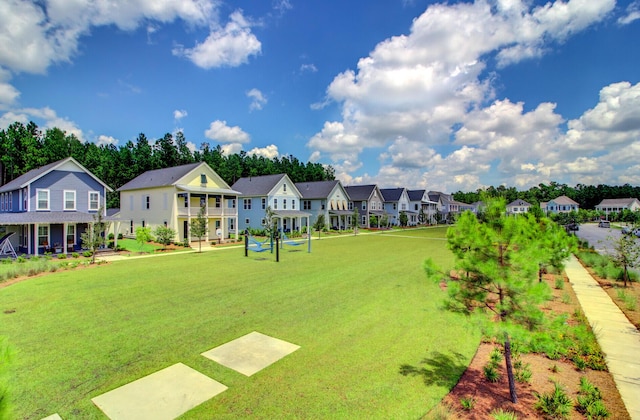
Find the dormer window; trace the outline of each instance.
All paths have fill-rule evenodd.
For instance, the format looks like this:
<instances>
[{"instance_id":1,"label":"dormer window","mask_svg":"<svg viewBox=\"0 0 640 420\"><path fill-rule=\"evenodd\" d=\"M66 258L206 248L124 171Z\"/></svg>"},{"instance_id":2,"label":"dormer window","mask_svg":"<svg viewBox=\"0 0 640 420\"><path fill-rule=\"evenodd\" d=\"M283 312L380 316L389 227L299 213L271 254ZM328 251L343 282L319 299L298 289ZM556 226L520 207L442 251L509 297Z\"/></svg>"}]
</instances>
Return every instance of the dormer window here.
<instances>
[{"instance_id":1,"label":"dormer window","mask_svg":"<svg viewBox=\"0 0 640 420\"><path fill-rule=\"evenodd\" d=\"M200 177L200 182L202 185L206 185L207 183L207 178L206 174L202 174L200 175L201 179Z\"/></svg>"},{"instance_id":2,"label":"dormer window","mask_svg":"<svg viewBox=\"0 0 640 420\"><path fill-rule=\"evenodd\" d=\"M283 185L283 192L287 192L287 187L286 183L284 184Z\"/></svg>"}]
</instances>

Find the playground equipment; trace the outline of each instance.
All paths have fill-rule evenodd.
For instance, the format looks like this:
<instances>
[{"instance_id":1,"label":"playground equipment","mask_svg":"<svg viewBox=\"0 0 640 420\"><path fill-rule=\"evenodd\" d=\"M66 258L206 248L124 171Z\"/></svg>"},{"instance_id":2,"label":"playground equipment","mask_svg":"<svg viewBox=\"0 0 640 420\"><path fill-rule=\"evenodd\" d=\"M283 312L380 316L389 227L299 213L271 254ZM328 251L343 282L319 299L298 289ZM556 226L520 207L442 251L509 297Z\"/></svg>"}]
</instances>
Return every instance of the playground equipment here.
<instances>
[{"instance_id":1,"label":"playground equipment","mask_svg":"<svg viewBox=\"0 0 640 420\"><path fill-rule=\"evenodd\" d=\"M250 250L254 252L263 252L268 250L271 251L272 249L271 238L267 238L266 240L262 242L257 240L251 235L247 232L245 236L246 240L245 241L245 249Z\"/></svg>"},{"instance_id":2,"label":"playground equipment","mask_svg":"<svg viewBox=\"0 0 640 420\"><path fill-rule=\"evenodd\" d=\"M303 245L306 241L308 245L308 251L310 254L311 250L311 235L307 233L307 238L302 238L299 240L294 239L287 237L284 231L280 233L281 237L281 247L284 248L284 245L294 246L298 246Z\"/></svg>"},{"instance_id":3,"label":"playground equipment","mask_svg":"<svg viewBox=\"0 0 640 420\"><path fill-rule=\"evenodd\" d=\"M10 255L13 258L17 258L17 255L10 241L10 237L16 233L14 232L10 232L5 235L1 238L0 239L0 256Z\"/></svg>"}]
</instances>

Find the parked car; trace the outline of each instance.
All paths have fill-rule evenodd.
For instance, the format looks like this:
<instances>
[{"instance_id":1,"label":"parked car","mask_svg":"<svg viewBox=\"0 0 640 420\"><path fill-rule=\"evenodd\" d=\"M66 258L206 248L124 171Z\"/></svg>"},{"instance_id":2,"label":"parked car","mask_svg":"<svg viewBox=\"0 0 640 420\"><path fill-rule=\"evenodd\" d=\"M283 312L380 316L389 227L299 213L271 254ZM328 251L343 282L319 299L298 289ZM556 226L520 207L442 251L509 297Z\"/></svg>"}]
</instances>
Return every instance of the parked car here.
<instances>
[{"instance_id":1,"label":"parked car","mask_svg":"<svg viewBox=\"0 0 640 420\"><path fill-rule=\"evenodd\" d=\"M628 226L623 226L621 230L622 234L624 234L626 235L634 233L632 228Z\"/></svg>"},{"instance_id":2,"label":"parked car","mask_svg":"<svg viewBox=\"0 0 640 420\"><path fill-rule=\"evenodd\" d=\"M640 228L636 229L635 230L634 232L635 236L640 237Z\"/></svg>"},{"instance_id":3,"label":"parked car","mask_svg":"<svg viewBox=\"0 0 640 420\"><path fill-rule=\"evenodd\" d=\"M567 230L570 231L579 231L579 224L575 222L574 222L567 225L566 226Z\"/></svg>"},{"instance_id":4,"label":"parked car","mask_svg":"<svg viewBox=\"0 0 640 420\"><path fill-rule=\"evenodd\" d=\"M611 222L602 220L598 223L598 227L605 228L610 228L610 223Z\"/></svg>"}]
</instances>

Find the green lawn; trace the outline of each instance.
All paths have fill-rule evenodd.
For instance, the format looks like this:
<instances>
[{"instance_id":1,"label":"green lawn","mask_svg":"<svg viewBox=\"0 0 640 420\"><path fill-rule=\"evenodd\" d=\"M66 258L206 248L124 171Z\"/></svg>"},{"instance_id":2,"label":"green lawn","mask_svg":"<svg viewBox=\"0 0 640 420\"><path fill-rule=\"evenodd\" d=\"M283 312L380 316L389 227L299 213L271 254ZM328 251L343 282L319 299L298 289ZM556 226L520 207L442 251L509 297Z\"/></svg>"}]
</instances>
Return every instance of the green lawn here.
<instances>
[{"instance_id":1,"label":"green lawn","mask_svg":"<svg viewBox=\"0 0 640 420\"><path fill-rule=\"evenodd\" d=\"M14 417L38 419L56 412L63 418L105 418L89 399L180 361L228 386L228 390L185 414L184 418L419 418L438 402L457 381L479 344L479 333L473 331L465 319L439 309L443 296L437 285L427 281L420 265L429 256L445 266L453 261L444 244L444 228L339 237L313 241L311 255L297 247L295 252L282 250L279 264L269 252L250 253L248 259L241 248L120 261L83 270L59 272L25 281L0 290L0 335L7 337L14 354L11 369L10 388ZM200 353L253 331L257 331L298 345L302 348L249 378L203 357Z\"/></svg>"}]
</instances>

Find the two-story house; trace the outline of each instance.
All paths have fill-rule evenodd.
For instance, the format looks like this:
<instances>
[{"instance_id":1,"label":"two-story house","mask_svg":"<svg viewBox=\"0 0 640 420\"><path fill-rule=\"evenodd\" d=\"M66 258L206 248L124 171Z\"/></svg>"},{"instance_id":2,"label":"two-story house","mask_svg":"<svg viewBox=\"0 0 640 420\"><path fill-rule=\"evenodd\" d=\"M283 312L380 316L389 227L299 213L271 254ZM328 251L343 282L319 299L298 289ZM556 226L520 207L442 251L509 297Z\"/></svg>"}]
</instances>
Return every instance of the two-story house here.
<instances>
[{"instance_id":1,"label":"two-story house","mask_svg":"<svg viewBox=\"0 0 640 420\"><path fill-rule=\"evenodd\" d=\"M241 193L239 208L239 226L242 231L248 228L257 229L263 229L267 223L265 219L267 207L271 210L278 228L286 232L299 230L310 225L311 212L301 210L302 195L296 186L286 174L274 174L276 175L254 176L241 178L233 184L232 189Z\"/></svg>"},{"instance_id":2,"label":"two-story house","mask_svg":"<svg viewBox=\"0 0 640 420\"><path fill-rule=\"evenodd\" d=\"M384 203L382 195L377 185L358 185L354 186L346 186L345 190L351 199L349 209L352 213L356 209L359 214L359 226L366 228L371 228L370 224L371 216L376 216L379 224L381 215L384 215Z\"/></svg>"},{"instance_id":3,"label":"two-story house","mask_svg":"<svg viewBox=\"0 0 640 420\"><path fill-rule=\"evenodd\" d=\"M437 216L438 222L443 221L451 221L455 216L463 211L462 209L469 205L454 200L452 195L436 191L428 191L428 196L430 201L437 203Z\"/></svg>"},{"instance_id":4,"label":"two-story house","mask_svg":"<svg viewBox=\"0 0 640 420\"><path fill-rule=\"evenodd\" d=\"M81 235L96 218L98 212L102 212L102 216L106 216L106 193L112 189L73 158L69 157L28 172L0 187L0 237L13 233L9 239L13 248L19 253L37 255L47 253L64 253L82 249Z\"/></svg>"},{"instance_id":5,"label":"two-story house","mask_svg":"<svg viewBox=\"0 0 640 420\"><path fill-rule=\"evenodd\" d=\"M406 188L388 188L386 189L380 189L380 192L383 197L383 203L384 211L389 215L389 224L395 226L400 225L400 214L404 212L407 216L407 220L408 224L412 224L409 221L417 219L418 214L413 212L410 208L410 199Z\"/></svg>"},{"instance_id":6,"label":"two-story house","mask_svg":"<svg viewBox=\"0 0 640 420\"><path fill-rule=\"evenodd\" d=\"M138 226L147 227L166 226L176 231L176 241L190 241L198 239L192 236L190 228L192 221L198 217L200 211L204 208L204 216L207 220L207 233L206 240L225 240L233 237L238 238L238 214L237 203L239 192L233 190L205 161L173 167L147 171L127 183L118 189L120 193L120 210L119 217L124 225L124 235L133 237Z\"/></svg>"},{"instance_id":7,"label":"two-story house","mask_svg":"<svg viewBox=\"0 0 640 420\"><path fill-rule=\"evenodd\" d=\"M332 229L337 230L346 230L351 224L351 217L352 211L349 210L349 206L350 198L346 192L341 182L337 180L329 181L303 182L294 184L302 195L302 209L311 213L311 225L313 226L319 215L323 214L327 226Z\"/></svg>"},{"instance_id":8,"label":"two-story house","mask_svg":"<svg viewBox=\"0 0 640 420\"><path fill-rule=\"evenodd\" d=\"M409 205L411 212L409 215L409 225L414 225L426 223L431 224L437 224L436 216L438 203L430 200L427 191L423 189L417 190L409 190L407 191L409 198Z\"/></svg>"},{"instance_id":9,"label":"two-story house","mask_svg":"<svg viewBox=\"0 0 640 420\"><path fill-rule=\"evenodd\" d=\"M615 199L603 199L599 204L595 206L595 209L604 213L608 216L611 213L618 213L627 210L634 212L640 210L640 201L636 198L619 198Z\"/></svg>"}]
</instances>

